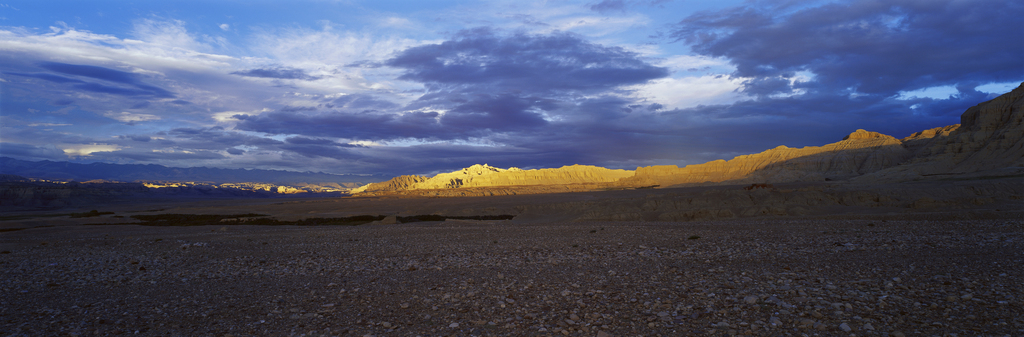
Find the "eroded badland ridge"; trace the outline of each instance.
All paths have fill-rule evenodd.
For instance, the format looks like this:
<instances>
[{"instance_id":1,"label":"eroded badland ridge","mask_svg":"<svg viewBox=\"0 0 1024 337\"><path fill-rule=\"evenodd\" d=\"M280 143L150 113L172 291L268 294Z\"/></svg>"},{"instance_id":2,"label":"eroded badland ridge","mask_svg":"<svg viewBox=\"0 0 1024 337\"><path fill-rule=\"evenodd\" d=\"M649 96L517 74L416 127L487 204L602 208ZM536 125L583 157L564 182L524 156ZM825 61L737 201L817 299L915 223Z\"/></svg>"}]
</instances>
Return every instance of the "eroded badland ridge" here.
<instances>
[{"instance_id":1,"label":"eroded badland ridge","mask_svg":"<svg viewBox=\"0 0 1024 337\"><path fill-rule=\"evenodd\" d=\"M893 183L952 178L1004 177L1024 174L1024 83L1013 91L973 107L962 114L960 124L921 131L903 139L858 129L837 143L799 148L781 146L758 153L683 167L673 165L640 167L634 171L605 169L600 167L576 165L553 169L523 170L516 168L504 169L483 165L476 165L459 171L439 174L433 177L415 176L401 176L385 182L369 184L352 191L365 196L396 195L434 196L467 196L529 194L625 188L742 184L769 184L836 181L857 184Z\"/></svg>"}]
</instances>

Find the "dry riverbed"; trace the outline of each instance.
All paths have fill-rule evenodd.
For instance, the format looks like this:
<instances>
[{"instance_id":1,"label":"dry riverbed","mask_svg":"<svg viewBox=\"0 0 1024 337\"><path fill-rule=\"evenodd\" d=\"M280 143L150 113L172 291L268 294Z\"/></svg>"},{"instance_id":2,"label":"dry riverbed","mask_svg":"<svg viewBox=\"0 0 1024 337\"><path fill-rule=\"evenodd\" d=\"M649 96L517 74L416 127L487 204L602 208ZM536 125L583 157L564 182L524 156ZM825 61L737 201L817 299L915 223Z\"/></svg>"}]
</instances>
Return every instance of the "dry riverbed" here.
<instances>
[{"instance_id":1,"label":"dry riverbed","mask_svg":"<svg viewBox=\"0 0 1024 337\"><path fill-rule=\"evenodd\" d=\"M607 222L517 223L510 221L455 221L381 225L307 227L293 226L245 226L147 227L132 225L71 225L0 232L0 333L6 336L109 335L208 336L290 335L401 336L671 336L693 335L892 336L1024 336L1024 221L1017 219L925 221L901 220L830 220L762 218L749 220L702 222Z\"/></svg>"}]
</instances>

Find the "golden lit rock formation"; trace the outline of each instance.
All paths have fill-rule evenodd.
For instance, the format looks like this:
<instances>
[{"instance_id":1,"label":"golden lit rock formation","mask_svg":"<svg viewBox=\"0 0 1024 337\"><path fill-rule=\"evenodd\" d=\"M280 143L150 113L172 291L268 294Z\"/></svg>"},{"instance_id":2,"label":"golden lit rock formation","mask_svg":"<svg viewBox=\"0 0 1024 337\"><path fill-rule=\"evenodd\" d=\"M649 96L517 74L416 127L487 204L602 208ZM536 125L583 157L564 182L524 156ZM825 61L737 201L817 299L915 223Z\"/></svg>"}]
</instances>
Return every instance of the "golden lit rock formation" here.
<instances>
[{"instance_id":1,"label":"golden lit rock formation","mask_svg":"<svg viewBox=\"0 0 1024 337\"><path fill-rule=\"evenodd\" d=\"M419 176L401 176L385 182L371 184L355 189L352 193L371 192L382 192L412 190L490 187L550 185L563 185L605 183L610 183L633 175L633 171L623 170L616 170L593 166L578 165L566 166L555 169L524 170L517 168L502 169L490 166L486 164L482 165L477 164L461 170L448 173L442 173L430 178Z\"/></svg>"},{"instance_id":2,"label":"golden lit rock formation","mask_svg":"<svg viewBox=\"0 0 1024 337\"><path fill-rule=\"evenodd\" d=\"M632 176L634 172L625 170L616 170L593 166L579 165L573 165L554 169L523 170L514 168L495 174L490 174L475 176L471 175L459 185L454 184L454 178L452 184L445 185L445 188L460 187L520 186L539 185L565 185L572 184L605 183L617 181L622 178ZM429 185L425 188L436 188L435 185Z\"/></svg>"},{"instance_id":3,"label":"golden lit rock formation","mask_svg":"<svg viewBox=\"0 0 1024 337\"><path fill-rule=\"evenodd\" d=\"M403 175L384 182L377 183L373 183L356 188L351 191L351 193L375 192L384 191L396 191L412 189L415 184L426 180L426 177L415 175Z\"/></svg>"},{"instance_id":4,"label":"golden lit rock formation","mask_svg":"<svg viewBox=\"0 0 1024 337\"><path fill-rule=\"evenodd\" d=\"M415 193L407 195L436 196L499 195L562 192L614 188L664 187L678 185L808 182L844 180L856 183L897 182L959 175L1008 176L1024 174L1024 83L1013 91L973 107L962 114L960 124L924 130L903 139L864 130L856 130L838 142L818 147L792 148L781 146L758 153L679 168L675 165L640 167L635 171L615 170L592 166L573 165L555 169L523 170L517 168L501 169L485 165L476 165L454 172L439 174L431 178L419 176L401 176L386 182L371 184L356 189L352 192L406 192L416 190L436 190L429 193ZM458 192L440 192L451 189L463 189Z\"/></svg>"},{"instance_id":5,"label":"golden lit rock formation","mask_svg":"<svg viewBox=\"0 0 1024 337\"><path fill-rule=\"evenodd\" d=\"M731 183L821 181L828 179L844 179L880 170L884 168L894 166L911 157L912 153L903 147L901 142L893 137L874 132L857 130L839 142L819 147L792 148L781 146L756 154L738 156L729 161L721 160L679 168L675 166L655 166L638 168L635 176L621 181L625 185L638 186L716 183L727 182Z\"/></svg>"}]
</instances>

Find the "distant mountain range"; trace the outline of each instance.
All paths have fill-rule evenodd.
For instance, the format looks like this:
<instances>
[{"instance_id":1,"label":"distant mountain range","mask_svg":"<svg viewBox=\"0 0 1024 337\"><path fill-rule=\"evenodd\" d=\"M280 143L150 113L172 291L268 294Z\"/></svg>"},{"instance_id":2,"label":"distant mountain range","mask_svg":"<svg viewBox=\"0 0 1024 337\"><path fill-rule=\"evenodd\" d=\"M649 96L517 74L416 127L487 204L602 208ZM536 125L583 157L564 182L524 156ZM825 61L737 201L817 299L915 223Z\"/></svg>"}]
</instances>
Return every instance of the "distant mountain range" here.
<instances>
[{"instance_id":1,"label":"distant mountain range","mask_svg":"<svg viewBox=\"0 0 1024 337\"><path fill-rule=\"evenodd\" d=\"M89 164L49 161L27 161L6 157L0 157L0 173L40 179L85 181L94 180L103 180L127 182L144 181L206 182L223 183L268 183L284 185L292 185L301 183L314 184L328 184L332 183L347 187L353 187L386 180L392 177L377 175L341 175L318 172L300 172L251 169L229 169L198 167L185 168L169 167L158 165L93 163Z\"/></svg>"}]
</instances>

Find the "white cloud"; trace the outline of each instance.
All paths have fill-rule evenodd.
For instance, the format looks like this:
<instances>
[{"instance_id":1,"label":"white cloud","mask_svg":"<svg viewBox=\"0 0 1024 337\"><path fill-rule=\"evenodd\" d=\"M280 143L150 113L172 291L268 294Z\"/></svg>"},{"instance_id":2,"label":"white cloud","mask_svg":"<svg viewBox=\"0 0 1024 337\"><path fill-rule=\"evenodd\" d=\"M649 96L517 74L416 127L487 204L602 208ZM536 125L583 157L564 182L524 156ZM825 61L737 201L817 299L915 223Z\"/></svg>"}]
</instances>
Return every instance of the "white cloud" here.
<instances>
[{"instance_id":1,"label":"white cloud","mask_svg":"<svg viewBox=\"0 0 1024 337\"><path fill-rule=\"evenodd\" d=\"M699 105L723 104L737 101L745 97L736 90L742 86L742 79L731 79L726 76L702 76L698 77L666 78L651 81L650 83L634 87L641 96L645 97L670 109L693 107Z\"/></svg>"},{"instance_id":2,"label":"white cloud","mask_svg":"<svg viewBox=\"0 0 1024 337\"><path fill-rule=\"evenodd\" d=\"M981 92L993 94L1003 94L1011 91L1022 84L1018 82L1005 82L1003 83L990 83L978 86L974 89Z\"/></svg>"},{"instance_id":3,"label":"white cloud","mask_svg":"<svg viewBox=\"0 0 1024 337\"><path fill-rule=\"evenodd\" d=\"M959 94L959 90L953 85L928 87L910 91L900 91L896 98L904 100L918 98L947 99ZM975 87L975 90L985 93L992 94L1003 94L1013 90L1021 84L1017 82L1004 82L1000 83L989 83Z\"/></svg>"},{"instance_id":4,"label":"white cloud","mask_svg":"<svg viewBox=\"0 0 1024 337\"><path fill-rule=\"evenodd\" d=\"M152 34L146 37L149 41L129 39L121 39L111 35L97 34L87 31L80 31L73 28L58 29L54 32L43 34L37 34L21 29L0 30L0 51L7 53L24 53L27 58L39 60L49 60L70 63L100 65L114 64L153 71L157 69L165 68L198 72L229 66L237 59L226 55L203 53L177 45L177 41L195 47L200 45L190 38L181 35L185 32L176 28L168 29L172 32L157 33L161 30L155 27L143 28L145 24L137 23L135 27L141 32ZM157 24L161 27L175 27L168 24Z\"/></svg>"},{"instance_id":5,"label":"white cloud","mask_svg":"<svg viewBox=\"0 0 1024 337\"><path fill-rule=\"evenodd\" d=\"M161 46L167 48L179 48L193 50L209 49L209 46L203 44L196 41L194 37L188 33L184 22L179 20L161 21L149 19L142 19L134 22L131 33L136 38L150 44Z\"/></svg>"},{"instance_id":6,"label":"white cloud","mask_svg":"<svg viewBox=\"0 0 1024 337\"><path fill-rule=\"evenodd\" d=\"M264 32L256 35L253 49L262 51L268 56L264 59L252 59L251 67L271 66L268 61L303 70L311 76L323 76L319 81L301 81L291 84L302 88L311 89L321 93L347 93L382 90L406 89L390 80L398 76L397 70L386 68L373 68L345 67L358 62L382 62L392 57L398 52L413 46L442 42L438 40L425 41L389 36L376 36L371 34L348 31L336 31L327 22L321 30L303 29L292 29Z\"/></svg>"},{"instance_id":7,"label":"white cloud","mask_svg":"<svg viewBox=\"0 0 1024 337\"><path fill-rule=\"evenodd\" d=\"M225 31L229 31L230 29L230 25L226 24L221 24L220 23L219 28Z\"/></svg>"},{"instance_id":8,"label":"white cloud","mask_svg":"<svg viewBox=\"0 0 1024 337\"><path fill-rule=\"evenodd\" d=\"M897 97L897 99L928 98L937 99L947 99L951 96L959 93L955 86L948 85L946 86L940 86L924 88L910 91L901 91Z\"/></svg>"},{"instance_id":9,"label":"white cloud","mask_svg":"<svg viewBox=\"0 0 1024 337\"><path fill-rule=\"evenodd\" d=\"M77 156L88 156L96 152L113 152L121 149L122 147L117 145L101 144L92 143L94 144L89 144L67 145L62 147L63 152L70 157Z\"/></svg>"},{"instance_id":10,"label":"white cloud","mask_svg":"<svg viewBox=\"0 0 1024 337\"><path fill-rule=\"evenodd\" d=\"M363 146L370 147L375 147L384 146L386 145L375 141L363 140L361 141L353 141L346 144L353 145Z\"/></svg>"},{"instance_id":11,"label":"white cloud","mask_svg":"<svg viewBox=\"0 0 1024 337\"><path fill-rule=\"evenodd\" d=\"M114 119L124 123L132 123L148 121L155 120L160 120L161 117L154 115L150 114L146 114L125 112L118 113L112 112L102 114L106 117Z\"/></svg>"},{"instance_id":12,"label":"white cloud","mask_svg":"<svg viewBox=\"0 0 1024 337\"><path fill-rule=\"evenodd\" d=\"M393 56L397 52L413 46L429 43L439 43L440 41L423 41L406 38L390 37L379 37L371 34L348 31L337 32L332 29L330 25L325 25L322 30L302 29L292 29L270 32L265 32L256 36L256 45L254 49L264 51L276 61L293 66L312 65L316 66L329 65L342 65L359 61L383 61Z\"/></svg>"}]
</instances>

